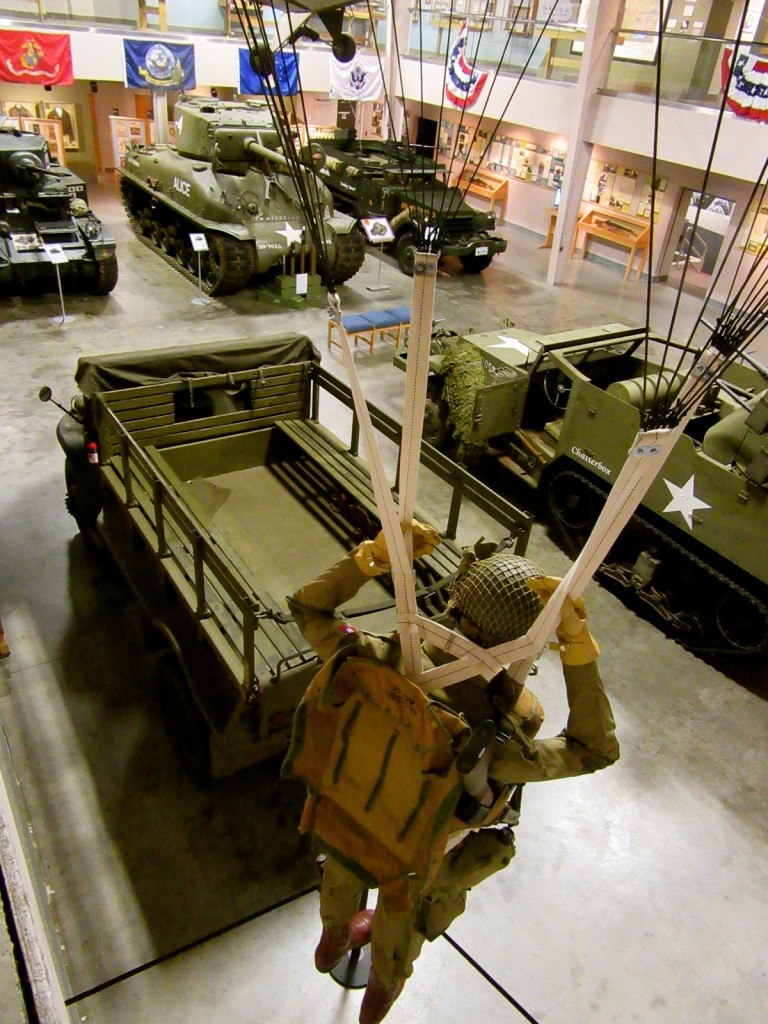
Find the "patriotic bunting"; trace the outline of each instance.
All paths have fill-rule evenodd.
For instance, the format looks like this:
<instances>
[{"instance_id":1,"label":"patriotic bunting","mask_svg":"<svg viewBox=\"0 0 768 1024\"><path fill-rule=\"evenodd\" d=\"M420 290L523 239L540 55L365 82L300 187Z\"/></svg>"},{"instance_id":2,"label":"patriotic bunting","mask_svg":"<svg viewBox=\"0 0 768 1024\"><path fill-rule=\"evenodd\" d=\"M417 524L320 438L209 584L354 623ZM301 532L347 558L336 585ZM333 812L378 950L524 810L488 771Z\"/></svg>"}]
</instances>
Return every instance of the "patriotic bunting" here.
<instances>
[{"instance_id":1,"label":"patriotic bunting","mask_svg":"<svg viewBox=\"0 0 768 1024\"><path fill-rule=\"evenodd\" d=\"M733 75L728 89L727 104L739 115L763 122L768 121L768 62L748 54L740 54L736 59ZM733 51L725 48L722 59L721 70L723 88L726 88Z\"/></svg>"},{"instance_id":2,"label":"patriotic bunting","mask_svg":"<svg viewBox=\"0 0 768 1024\"><path fill-rule=\"evenodd\" d=\"M465 108L473 106L477 100L488 78L488 72L478 72L466 62L465 55L468 31L468 25L465 21L457 38L452 47L448 62L445 90L445 96L455 106Z\"/></svg>"}]
</instances>

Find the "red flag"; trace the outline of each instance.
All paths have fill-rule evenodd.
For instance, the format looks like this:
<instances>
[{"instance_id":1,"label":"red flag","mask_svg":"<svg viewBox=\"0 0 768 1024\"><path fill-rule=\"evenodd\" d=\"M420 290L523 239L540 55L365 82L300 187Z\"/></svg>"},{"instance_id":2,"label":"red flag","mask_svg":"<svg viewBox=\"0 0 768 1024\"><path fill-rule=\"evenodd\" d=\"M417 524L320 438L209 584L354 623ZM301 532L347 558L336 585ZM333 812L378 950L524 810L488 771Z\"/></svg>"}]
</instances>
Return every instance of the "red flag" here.
<instances>
[{"instance_id":1,"label":"red flag","mask_svg":"<svg viewBox=\"0 0 768 1024\"><path fill-rule=\"evenodd\" d=\"M0 31L0 81L39 85L71 85L74 80L69 35L18 31Z\"/></svg>"}]
</instances>

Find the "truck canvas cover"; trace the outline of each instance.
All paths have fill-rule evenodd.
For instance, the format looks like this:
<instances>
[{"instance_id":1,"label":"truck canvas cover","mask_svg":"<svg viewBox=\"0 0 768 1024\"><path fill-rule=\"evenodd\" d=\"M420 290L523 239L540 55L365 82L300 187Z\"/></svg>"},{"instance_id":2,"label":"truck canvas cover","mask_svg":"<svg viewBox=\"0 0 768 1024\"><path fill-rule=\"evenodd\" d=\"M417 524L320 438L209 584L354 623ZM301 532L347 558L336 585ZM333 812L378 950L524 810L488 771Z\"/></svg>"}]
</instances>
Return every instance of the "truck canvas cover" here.
<instances>
[{"instance_id":1,"label":"truck canvas cover","mask_svg":"<svg viewBox=\"0 0 768 1024\"><path fill-rule=\"evenodd\" d=\"M249 338L199 344L85 357L79 358L75 379L83 394L90 395L101 392L146 385L178 377L234 373L267 365L284 365L308 361L320 363L320 353L306 335L284 333L267 337L257 341Z\"/></svg>"}]
</instances>

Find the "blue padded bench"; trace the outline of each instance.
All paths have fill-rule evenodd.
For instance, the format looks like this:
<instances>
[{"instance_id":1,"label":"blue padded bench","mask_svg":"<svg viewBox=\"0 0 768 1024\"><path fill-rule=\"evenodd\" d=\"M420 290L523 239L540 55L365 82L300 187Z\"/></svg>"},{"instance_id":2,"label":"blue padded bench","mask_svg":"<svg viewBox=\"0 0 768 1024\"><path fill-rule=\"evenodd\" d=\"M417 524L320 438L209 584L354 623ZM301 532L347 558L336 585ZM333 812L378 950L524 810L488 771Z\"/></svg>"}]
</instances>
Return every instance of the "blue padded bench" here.
<instances>
[{"instance_id":1,"label":"blue padded bench","mask_svg":"<svg viewBox=\"0 0 768 1024\"><path fill-rule=\"evenodd\" d=\"M391 336L395 342L395 349L399 347L403 332L410 324L410 307L396 307L391 309L373 311L362 314L348 314L342 316L342 323L347 336L357 344L359 340L368 345L372 354L376 336ZM334 336L336 324L333 320L329 320L327 342L329 351L333 344L341 344Z\"/></svg>"}]
</instances>

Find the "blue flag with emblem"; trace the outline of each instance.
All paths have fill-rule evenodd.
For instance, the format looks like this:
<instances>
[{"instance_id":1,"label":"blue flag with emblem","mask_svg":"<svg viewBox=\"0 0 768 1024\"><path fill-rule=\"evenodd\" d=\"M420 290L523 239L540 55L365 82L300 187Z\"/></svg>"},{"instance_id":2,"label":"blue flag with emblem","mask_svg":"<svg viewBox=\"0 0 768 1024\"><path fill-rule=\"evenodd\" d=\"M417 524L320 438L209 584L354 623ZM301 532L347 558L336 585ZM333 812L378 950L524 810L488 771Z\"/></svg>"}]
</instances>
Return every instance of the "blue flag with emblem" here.
<instances>
[{"instance_id":1,"label":"blue flag with emblem","mask_svg":"<svg viewBox=\"0 0 768 1024\"><path fill-rule=\"evenodd\" d=\"M275 74L265 79L256 73L251 66L248 49L239 49L240 93L248 95L263 95L267 94L284 95L295 95L299 92L298 54L290 52L286 53L278 52L274 53Z\"/></svg>"},{"instance_id":2,"label":"blue flag with emblem","mask_svg":"<svg viewBox=\"0 0 768 1024\"><path fill-rule=\"evenodd\" d=\"M182 76L181 80L185 91L196 86L194 45L188 44L183 45L161 42L124 39L125 83L127 87L161 90L180 89L178 67Z\"/></svg>"}]
</instances>

